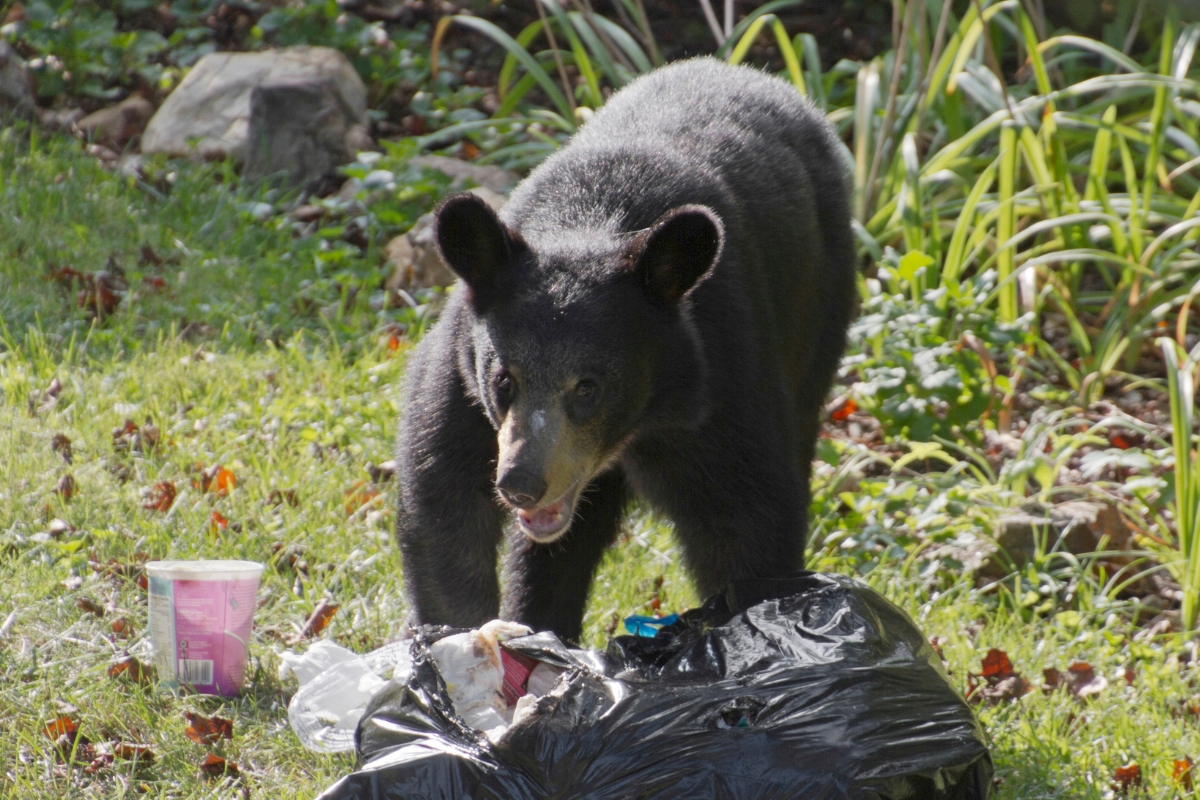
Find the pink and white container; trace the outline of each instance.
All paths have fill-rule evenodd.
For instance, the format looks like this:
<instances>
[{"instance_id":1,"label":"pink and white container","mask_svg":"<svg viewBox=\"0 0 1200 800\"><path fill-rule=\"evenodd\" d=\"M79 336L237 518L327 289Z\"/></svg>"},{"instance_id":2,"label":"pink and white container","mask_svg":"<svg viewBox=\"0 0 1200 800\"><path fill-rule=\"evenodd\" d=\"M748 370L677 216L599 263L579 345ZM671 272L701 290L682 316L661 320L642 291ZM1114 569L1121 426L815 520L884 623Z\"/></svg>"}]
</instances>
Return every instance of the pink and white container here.
<instances>
[{"instance_id":1,"label":"pink and white container","mask_svg":"<svg viewBox=\"0 0 1200 800\"><path fill-rule=\"evenodd\" d=\"M201 693L233 696L244 686L247 655L258 586L264 566L254 561L155 561L147 564L150 631L155 654L154 661L160 682L170 686L188 686Z\"/></svg>"}]
</instances>

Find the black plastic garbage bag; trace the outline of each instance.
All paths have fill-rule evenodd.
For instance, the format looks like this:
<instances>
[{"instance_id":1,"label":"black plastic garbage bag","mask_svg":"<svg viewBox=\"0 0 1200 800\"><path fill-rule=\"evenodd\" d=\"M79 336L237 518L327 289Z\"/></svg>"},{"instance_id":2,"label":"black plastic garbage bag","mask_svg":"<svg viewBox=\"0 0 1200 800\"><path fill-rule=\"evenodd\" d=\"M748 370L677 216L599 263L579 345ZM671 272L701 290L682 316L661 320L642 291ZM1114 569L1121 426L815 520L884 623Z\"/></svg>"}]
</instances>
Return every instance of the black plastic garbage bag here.
<instances>
[{"instance_id":1,"label":"black plastic garbage bag","mask_svg":"<svg viewBox=\"0 0 1200 800\"><path fill-rule=\"evenodd\" d=\"M427 647L454 629L420 628L413 645L414 669L406 684L391 683L371 703L356 732L362 767L327 790L323 800L445 798L727 799L870 800L985 800L991 794L993 767L980 727L920 631L904 612L864 584L838 576L804 572L789 580L738 582L652 637L614 637L605 653L591 655L569 648L549 633L505 641L508 650L568 668L553 691L539 699L535 716L511 727L495 745L457 719Z\"/></svg>"}]
</instances>

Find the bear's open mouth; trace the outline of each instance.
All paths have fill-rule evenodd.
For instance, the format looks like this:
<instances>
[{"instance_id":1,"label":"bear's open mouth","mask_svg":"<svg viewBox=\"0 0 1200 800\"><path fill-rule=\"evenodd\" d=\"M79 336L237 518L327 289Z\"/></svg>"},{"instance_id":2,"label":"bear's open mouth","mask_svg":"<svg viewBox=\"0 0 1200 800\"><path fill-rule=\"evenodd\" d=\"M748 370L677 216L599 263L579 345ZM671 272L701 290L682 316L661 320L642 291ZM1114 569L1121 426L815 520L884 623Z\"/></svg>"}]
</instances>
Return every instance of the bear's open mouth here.
<instances>
[{"instance_id":1,"label":"bear's open mouth","mask_svg":"<svg viewBox=\"0 0 1200 800\"><path fill-rule=\"evenodd\" d=\"M520 509L517 513L520 526L527 537L540 544L547 544L557 539L567 531L573 518L573 512L579 488L583 482L578 480L557 500L535 509Z\"/></svg>"}]
</instances>

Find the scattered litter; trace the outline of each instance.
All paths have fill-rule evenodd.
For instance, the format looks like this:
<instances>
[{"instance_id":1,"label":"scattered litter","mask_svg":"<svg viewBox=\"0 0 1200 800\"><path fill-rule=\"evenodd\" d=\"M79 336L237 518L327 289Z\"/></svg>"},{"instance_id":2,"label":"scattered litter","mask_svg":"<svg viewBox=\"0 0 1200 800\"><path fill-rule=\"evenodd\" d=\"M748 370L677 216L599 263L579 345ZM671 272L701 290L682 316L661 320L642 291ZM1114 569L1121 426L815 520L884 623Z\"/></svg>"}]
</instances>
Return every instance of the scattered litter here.
<instances>
[{"instance_id":1,"label":"scattered litter","mask_svg":"<svg viewBox=\"0 0 1200 800\"><path fill-rule=\"evenodd\" d=\"M387 678L404 681L410 670L409 643L405 641L390 644L365 655L357 654L328 640L319 640L311 645L305 653L299 654L289 651L281 654L280 679L294 673L301 685L289 704L288 713L291 726L305 747L318 752L341 752L355 749L354 733L368 703L387 684Z\"/></svg>"},{"instance_id":2,"label":"scattered litter","mask_svg":"<svg viewBox=\"0 0 1200 800\"><path fill-rule=\"evenodd\" d=\"M523 799L586 796L591 800L698 797L846 800L867 797L919 797L923 800L985 800L991 796L993 768L982 729L926 639L905 613L866 585L838 576L802 573L791 579L739 582L668 624L662 617L631 621L640 635L614 637L604 652L571 649L550 632L525 635L521 627L497 621L472 631L430 626L415 628L408 662L355 715L360 768L331 787L320 800L397 800L410 797ZM356 732L341 717L335 724L352 743Z\"/></svg>"}]
</instances>

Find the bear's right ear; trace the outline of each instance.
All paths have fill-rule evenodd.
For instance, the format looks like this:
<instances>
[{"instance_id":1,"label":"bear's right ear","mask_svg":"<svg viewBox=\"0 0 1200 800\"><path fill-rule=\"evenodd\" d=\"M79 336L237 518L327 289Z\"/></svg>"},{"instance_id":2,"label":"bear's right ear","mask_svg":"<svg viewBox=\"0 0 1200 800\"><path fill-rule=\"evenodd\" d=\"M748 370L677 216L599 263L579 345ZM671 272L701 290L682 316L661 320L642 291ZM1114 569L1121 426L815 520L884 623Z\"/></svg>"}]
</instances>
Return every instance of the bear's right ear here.
<instances>
[{"instance_id":1,"label":"bear's right ear","mask_svg":"<svg viewBox=\"0 0 1200 800\"><path fill-rule=\"evenodd\" d=\"M462 193L448 198L435 210L434 235L442 259L469 287L474 305L480 310L494 298L499 276L515 250L513 237L485 201L473 193Z\"/></svg>"}]
</instances>

